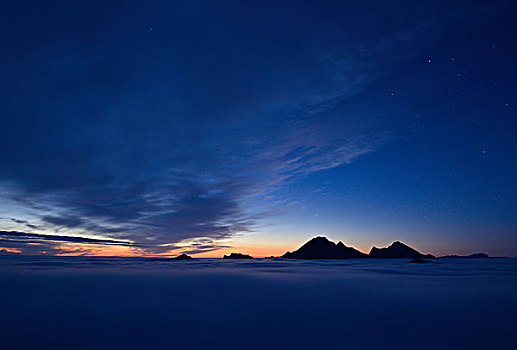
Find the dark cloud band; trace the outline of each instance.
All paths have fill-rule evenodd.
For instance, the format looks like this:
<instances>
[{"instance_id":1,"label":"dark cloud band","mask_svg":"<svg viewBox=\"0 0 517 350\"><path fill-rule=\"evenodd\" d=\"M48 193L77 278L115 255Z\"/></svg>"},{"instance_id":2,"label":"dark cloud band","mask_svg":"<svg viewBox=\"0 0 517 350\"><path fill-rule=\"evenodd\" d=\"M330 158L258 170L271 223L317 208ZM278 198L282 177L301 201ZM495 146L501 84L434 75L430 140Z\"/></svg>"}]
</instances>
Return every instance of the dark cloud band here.
<instances>
[{"instance_id":1,"label":"dark cloud band","mask_svg":"<svg viewBox=\"0 0 517 350\"><path fill-rule=\"evenodd\" d=\"M130 242L121 241L117 240L103 239L98 239L83 237L67 236L57 235L53 235L30 233L14 231L0 231L0 236L3 241L14 241L26 243L32 243L40 241L65 242L70 243L95 244L108 245L130 246L134 246L134 244Z\"/></svg>"}]
</instances>

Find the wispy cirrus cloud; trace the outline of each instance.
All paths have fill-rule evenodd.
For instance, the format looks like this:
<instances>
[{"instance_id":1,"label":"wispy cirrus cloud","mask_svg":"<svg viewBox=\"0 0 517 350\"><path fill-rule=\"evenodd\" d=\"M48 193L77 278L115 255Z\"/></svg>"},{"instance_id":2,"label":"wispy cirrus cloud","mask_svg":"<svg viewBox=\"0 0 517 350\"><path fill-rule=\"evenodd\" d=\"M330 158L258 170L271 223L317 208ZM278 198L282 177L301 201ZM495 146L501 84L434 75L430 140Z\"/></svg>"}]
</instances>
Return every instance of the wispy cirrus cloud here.
<instances>
[{"instance_id":1,"label":"wispy cirrus cloud","mask_svg":"<svg viewBox=\"0 0 517 350\"><path fill-rule=\"evenodd\" d=\"M29 192L20 185L3 193L15 201L23 197L21 208L31 208L23 215L31 219L10 218L15 228L26 227L55 233L52 238L64 237L63 241L71 242L66 235L84 233L127 240L151 253L161 253L185 248L168 243L191 241L191 248L184 250L191 253L204 252L228 246L214 243L257 229L264 218L270 218L293 208L275 205L269 200L257 206L255 198L270 196L275 199L275 195L290 179L349 163L361 155L371 152L386 142L387 138L376 134L360 136L335 136L342 138L338 142L323 131L315 134L316 129L306 125L303 131L291 129L261 139L251 145L246 142L246 135L241 133L241 139L217 146L206 145L203 150L198 150L208 161L192 159L161 171L147 167L143 172L132 168L133 164L117 164L115 168L104 168L108 172L118 172L124 168L125 178L110 174L114 177L105 181L89 183L87 177L77 185L66 183L61 186L50 186L29 180L27 185L38 190ZM195 239L204 237L211 240L212 244L196 245ZM75 240L74 243L92 243L88 241ZM170 156L171 162L181 155ZM36 203L32 207L24 203ZM232 148L241 149L237 153ZM59 173L51 176L63 176Z\"/></svg>"}]
</instances>

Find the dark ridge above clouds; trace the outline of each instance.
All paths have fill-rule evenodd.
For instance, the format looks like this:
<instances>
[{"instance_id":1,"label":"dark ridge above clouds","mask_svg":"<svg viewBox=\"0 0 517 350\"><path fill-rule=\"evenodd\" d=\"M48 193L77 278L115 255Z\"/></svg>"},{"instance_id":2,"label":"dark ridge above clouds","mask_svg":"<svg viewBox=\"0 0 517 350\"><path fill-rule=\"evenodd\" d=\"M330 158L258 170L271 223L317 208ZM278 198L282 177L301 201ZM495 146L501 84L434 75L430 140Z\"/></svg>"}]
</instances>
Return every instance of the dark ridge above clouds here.
<instances>
[{"instance_id":1,"label":"dark ridge above clouds","mask_svg":"<svg viewBox=\"0 0 517 350\"><path fill-rule=\"evenodd\" d=\"M347 247L341 242L335 243L329 240L325 237L320 236L312 239L303 245L297 250L293 252L286 252L281 258L296 259L336 259L359 258L365 258L368 256L352 247Z\"/></svg>"},{"instance_id":2,"label":"dark ridge above clouds","mask_svg":"<svg viewBox=\"0 0 517 350\"><path fill-rule=\"evenodd\" d=\"M433 258L437 258L433 255L429 254L423 254L412 248L398 241L392 243L389 247L383 248L372 247L368 257L375 258Z\"/></svg>"},{"instance_id":3,"label":"dark ridge above clouds","mask_svg":"<svg viewBox=\"0 0 517 350\"><path fill-rule=\"evenodd\" d=\"M342 242L335 243L322 236L318 236L310 240L295 251L291 252L287 252L280 257L290 259L338 259L361 258L429 258L433 259L436 257L430 254L425 255L410 247L398 241L386 248L380 248L373 247L368 255L363 253L352 247L345 246Z\"/></svg>"}]
</instances>

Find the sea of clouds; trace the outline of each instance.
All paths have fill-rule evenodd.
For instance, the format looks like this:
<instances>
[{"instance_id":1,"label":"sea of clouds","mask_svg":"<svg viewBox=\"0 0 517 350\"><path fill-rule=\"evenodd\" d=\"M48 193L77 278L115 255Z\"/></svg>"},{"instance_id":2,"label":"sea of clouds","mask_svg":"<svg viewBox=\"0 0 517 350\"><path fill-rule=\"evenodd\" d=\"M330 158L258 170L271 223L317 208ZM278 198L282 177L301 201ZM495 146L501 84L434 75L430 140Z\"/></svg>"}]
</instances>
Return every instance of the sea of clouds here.
<instances>
[{"instance_id":1,"label":"sea of clouds","mask_svg":"<svg viewBox=\"0 0 517 350\"><path fill-rule=\"evenodd\" d=\"M515 317L517 313L517 259L439 259L433 264L408 264L406 259L319 261L294 261L258 259L247 261L229 261L217 259L200 259L192 261L155 261L143 258L32 257L0 255L0 337L4 349L60 348L64 349L163 348L217 349L222 348L265 349L346 349L352 347L398 349L480 348L509 349L517 341Z\"/></svg>"}]
</instances>

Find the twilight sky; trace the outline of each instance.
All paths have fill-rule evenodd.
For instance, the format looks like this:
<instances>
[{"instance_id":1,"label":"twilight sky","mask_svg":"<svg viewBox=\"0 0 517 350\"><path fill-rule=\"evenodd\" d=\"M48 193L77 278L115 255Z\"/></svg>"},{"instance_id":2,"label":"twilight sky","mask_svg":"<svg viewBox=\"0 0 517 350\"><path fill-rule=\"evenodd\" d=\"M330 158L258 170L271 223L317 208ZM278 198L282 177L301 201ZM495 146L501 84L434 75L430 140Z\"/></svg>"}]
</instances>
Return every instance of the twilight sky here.
<instances>
[{"instance_id":1,"label":"twilight sky","mask_svg":"<svg viewBox=\"0 0 517 350\"><path fill-rule=\"evenodd\" d=\"M230 251L242 251L256 256L275 255L294 249L311 236L324 235L366 251L399 239L425 252L440 254L485 251L492 255L517 256L517 114L517 25L514 5L504 1L355 1L284 1L114 2L92 1L11 2L3 5L1 13L0 98L0 252L35 254L150 255L187 253L216 258Z\"/></svg>"}]
</instances>

